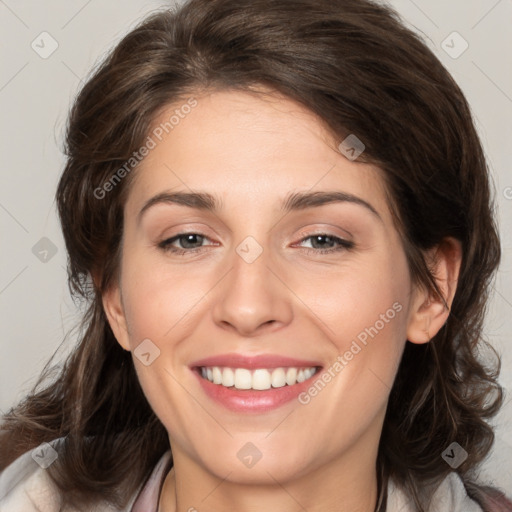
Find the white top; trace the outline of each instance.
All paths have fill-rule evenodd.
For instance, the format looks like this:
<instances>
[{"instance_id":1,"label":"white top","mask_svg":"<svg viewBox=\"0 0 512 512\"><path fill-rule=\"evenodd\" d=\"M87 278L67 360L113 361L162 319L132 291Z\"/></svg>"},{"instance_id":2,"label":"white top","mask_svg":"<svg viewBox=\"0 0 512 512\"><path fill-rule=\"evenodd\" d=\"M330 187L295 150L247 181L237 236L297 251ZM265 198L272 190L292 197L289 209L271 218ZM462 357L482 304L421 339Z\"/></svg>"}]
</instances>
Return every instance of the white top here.
<instances>
[{"instance_id":1,"label":"white top","mask_svg":"<svg viewBox=\"0 0 512 512\"><path fill-rule=\"evenodd\" d=\"M79 512L74 507L61 510L60 504L61 500L60 492L49 476L44 467L50 465L57 453L52 448L60 439L25 453L8 466L0 475L0 512ZM170 450L163 455L154 469L148 481L134 494L125 508L118 511L105 503L97 506L92 512L153 512L157 512L160 489L170 465ZM451 472L440 484L433 496L428 512L482 512L481 507L467 496L462 480L456 472ZM387 512L417 512L414 505L401 489L396 487L391 478L388 484Z\"/></svg>"}]
</instances>

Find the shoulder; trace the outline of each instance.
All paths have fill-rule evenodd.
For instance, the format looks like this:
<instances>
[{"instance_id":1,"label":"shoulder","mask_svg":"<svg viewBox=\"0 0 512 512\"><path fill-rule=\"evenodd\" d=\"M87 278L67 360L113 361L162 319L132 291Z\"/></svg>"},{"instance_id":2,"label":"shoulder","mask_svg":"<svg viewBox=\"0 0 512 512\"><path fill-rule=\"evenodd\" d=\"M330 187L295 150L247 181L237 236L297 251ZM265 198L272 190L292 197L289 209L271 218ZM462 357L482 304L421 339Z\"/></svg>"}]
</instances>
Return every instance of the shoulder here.
<instances>
[{"instance_id":1,"label":"shoulder","mask_svg":"<svg viewBox=\"0 0 512 512\"><path fill-rule=\"evenodd\" d=\"M452 470L438 486L433 495L429 510L435 511L438 510L449 510L465 512L482 512L483 510L479 504L468 496L464 483L460 475Z\"/></svg>"},{"instance_id":2,"label":"shoulder","mask_svg":"<svg viewBox=\"0 0 512 512\"><path fill-rule=\"evenodd\" d=\"M484 512L479 504L468 496L463 481L458 473L452 471L439 483L433 488L431 488L431 497L427 512L438 512L442 511L459 512ZM416 512L416 508L410 496L407 495L404 490L397 486L393 479L390 479L388 485L388 502L387 510L399 510L402 512Z\"/></svg>"},{"instance_id":3,"label":"shoulder","mask_svg":"<svg viewBox=\"0 0 512 512\"><path fill-rule=\"evenodd\" d=\"M78 508L68 507L62 508L62 493L50 476L47 469L58 457L60 447L64 438L58 438L48 443L44 443L38 447L25 453L19 457L0 473L0 512L81 512ZM110 512L114 510L109 506L99 504L93 512ZM125 512L131 509L130 505Z\"/></svg>"},{"instance_id":4,"label":"shoulder","mask_svg":"<svg viewBox=\"0 0 512 512\"><path fill-rule=\"evenodd\" d=\"M28 512L40 510L47 512L59 511L60 507L60 495L55 485L49 476L46 470L58 452L59 438L38 448L27 452L19 457L0 473L0 510L7 512Z\"/></svg>"}]
</instances>

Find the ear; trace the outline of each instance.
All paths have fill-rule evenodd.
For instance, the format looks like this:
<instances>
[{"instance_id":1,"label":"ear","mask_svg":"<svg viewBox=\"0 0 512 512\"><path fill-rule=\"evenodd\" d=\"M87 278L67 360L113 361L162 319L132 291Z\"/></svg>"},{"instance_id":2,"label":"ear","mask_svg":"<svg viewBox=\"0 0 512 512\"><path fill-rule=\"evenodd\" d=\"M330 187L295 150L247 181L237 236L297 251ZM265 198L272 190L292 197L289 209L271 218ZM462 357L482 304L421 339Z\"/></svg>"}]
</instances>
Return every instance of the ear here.
<instances>
[{"instance_id":1,"label":"ear","mask_svg":"<svg viewBox=\"0 0 512 512\"><path fill-rule=\"evenodd\" d=\"M448 307L444 303L442 297L433 296L425 289L416 289L415 297L412 303L411 314L407 331L407 340L413 343L420 344L427 343L436 335L446 322L450 313L450 309L456 291L462 257L461 242L452 237L446 237L442 242L427 253L431 271Z\"/></svg>"},{"instance_id":2,"label":"ear","mask_svg":"<svg viewBox=\"0 0 512 512\"><path fill-rule=\"evenodd\" d=\"M103 293L102 298L103 307L107 317L110 326L118 342L125 350L130 351L129 336L126 319L124 308L121 295L119 284L113 284L110 288Z\"/></svg>"}]
</instances>

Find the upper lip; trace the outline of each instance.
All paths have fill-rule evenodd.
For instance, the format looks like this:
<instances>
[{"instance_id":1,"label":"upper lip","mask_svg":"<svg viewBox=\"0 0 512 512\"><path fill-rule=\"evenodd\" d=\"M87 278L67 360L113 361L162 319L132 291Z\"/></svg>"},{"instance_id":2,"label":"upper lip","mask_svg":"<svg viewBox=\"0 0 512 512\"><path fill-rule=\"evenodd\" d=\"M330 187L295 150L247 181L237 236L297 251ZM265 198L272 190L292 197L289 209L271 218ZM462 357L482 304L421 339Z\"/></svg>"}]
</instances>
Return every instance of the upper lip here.
<instances>
[{"instance_id":1,"label":"upper lip","mask_svg":"<svg viewBox=\"0 0 512 512\"><path fill-rule=\"evenodd\" d=\"M194 367L220 367L243 368L249 369L264 368L295 367L301 368L316 367L322 366L320 362L313 360L308 360L293 358L285 356L272 354L250 355L251 356L235 353L230 353L208 357L194 362L189 366Z\"/></svg>"}]
</instances>

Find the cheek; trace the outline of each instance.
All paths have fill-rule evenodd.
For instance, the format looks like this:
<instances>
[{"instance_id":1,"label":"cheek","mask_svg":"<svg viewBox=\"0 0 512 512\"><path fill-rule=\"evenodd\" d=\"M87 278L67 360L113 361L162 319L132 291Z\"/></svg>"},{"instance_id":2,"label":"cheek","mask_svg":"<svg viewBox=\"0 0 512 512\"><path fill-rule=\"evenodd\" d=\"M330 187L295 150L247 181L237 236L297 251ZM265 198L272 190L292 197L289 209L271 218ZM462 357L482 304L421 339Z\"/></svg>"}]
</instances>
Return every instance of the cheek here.
<instances>
[{"instance_id":1,"label":"cheek","mask_svg":"<svg viewBox=\"0 0 512 512\"><path fill-rule=\"evenodd\" d=\"M308 306L324 327L324 331L341 349L347 341L357 337L360 333L363 339L365 331L375 326L378 331L395 332L404 332L406 318L405 314L410 285L405 258L398 254L390 254L361 260L335 274L327 272L313 276L307 276L296 283L297 296L304 297Z\"/></svg>"},{"instance_id":2,"label":"cheek","mask_svg":"<svg viewBox=\"0 0 512 512\"><path fill-rule=\"evenodd\" d=\"M352 397L354 408L359 403L384 400L394 381L406 339L408 302L410 284L405 255L391 251L352 267L335 278L328 276L305 281L297 295L308 297L308 305L314 313L325 337L330 341L332 357L331 375L335 375L333 389L338 394Z\"/></svg>"},{"instance_id":3,"label":"cheek","mask_svg":"<svg viewBox=\"0 0 512 512\"><path fill-rule=\"evenodd\" d=\"M200 305L212 284L203 276L194 270L173 268L161 262L151 264L146 260L133 256L126 259L123 286L123 303L128 324L130 328L130 336L132 346L144 338L149 338L159 345L165 338L167 344L172 338L172 331L186 329L189 324L195 308Z\"/></svg>"}]
</instances>

